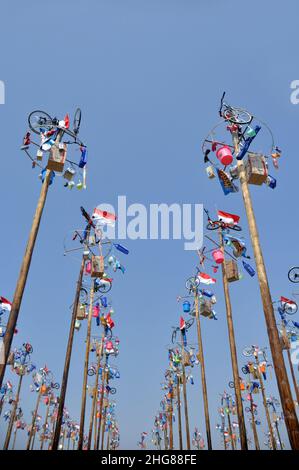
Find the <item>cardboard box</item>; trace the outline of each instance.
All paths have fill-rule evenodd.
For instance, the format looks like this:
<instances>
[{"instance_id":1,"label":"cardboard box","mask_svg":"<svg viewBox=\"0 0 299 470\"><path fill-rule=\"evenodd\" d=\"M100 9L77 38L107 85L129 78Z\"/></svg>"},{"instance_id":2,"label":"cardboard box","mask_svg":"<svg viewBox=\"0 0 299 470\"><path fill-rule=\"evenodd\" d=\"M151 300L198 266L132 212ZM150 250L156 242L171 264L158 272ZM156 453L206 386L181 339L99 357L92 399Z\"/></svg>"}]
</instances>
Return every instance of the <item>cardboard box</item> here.
<instances>
[{"instance_id":1,"label":"cardboard box","mask_svg":"<svg viewBox=\"0 0 299 470\"><path fill-rule=\"evenodd\" d=\"M248 184L261 185L267 181L268 174L265 157L259 154L248 154L248 158L246 164L246 172L247 180Z\"/></svg>"},{"instance_id":2,"label":"cardboard box","mask_svg":"<svg viewBox=\"0 0 299 470\"><path fill-rule=\"evenodd\" d=\"M102 278L104 273L104 260L103 256L96 256L92 255L91 264L91 277Z\"/></svg>"},{"instance_id":3,"label":"cardboard box","mask_svg":"<svg viewBox=\"0 0 299 470\"><path fill-rule=\"evenodd\" d=\"M225 263L225 269L228 282L233 282L239 280L239 276L237 263L233 260L226 260Z\"/></svg>"},{"instance_id":4,"label":"cardboard box","mask_svg":"<svg viewBox=\"0 0 299 470\"><path fill-rule=\"evenodd\" d=\"M63 172L65 162L67 153L67 145L64 143L60 143L58 146L55 144L51 147L50 152L49 161L48 159L47 169L61 173Z\"/></svg>"}]
</instances>

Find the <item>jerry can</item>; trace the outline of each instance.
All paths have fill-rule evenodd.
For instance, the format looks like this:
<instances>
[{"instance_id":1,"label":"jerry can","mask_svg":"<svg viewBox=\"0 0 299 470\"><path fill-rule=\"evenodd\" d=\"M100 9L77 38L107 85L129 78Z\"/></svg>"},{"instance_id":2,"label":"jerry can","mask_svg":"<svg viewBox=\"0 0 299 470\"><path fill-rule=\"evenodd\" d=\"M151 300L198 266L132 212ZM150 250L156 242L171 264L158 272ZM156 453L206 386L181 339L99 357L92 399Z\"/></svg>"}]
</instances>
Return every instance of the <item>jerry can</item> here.
<instances>
[{"instance_id":1,"label":"jerry can","mask_svg":"<svg viewBox=\"0 0 299 470\"><path fill-rule=\"evenodd\" d=\"M184 313L189 313L191 308L191 305L189 301L184 301L183 304L183 309Z\"/></svg>"},{"instance_id":2,"label":"jerry can","mask_svg":"<svg viewBox=\"0 0 299 470\"><path fill-rule=\"evenodd\" d=\"M74 328L78 331L80 330L81 326L81 322L78 320L76 320Z\"/></svg>"},{"instance_id":3,"label":"jerry can","mask_svg":"<svg viewBox=\"0 0 299 470\"><path fill-rule=\"evenodd\" d=\"M61 173L63 170L66 158L67 152L67 145L64 143L59 143L59 145L52 145L47 166L47 169Z\"/></svg>"},{"instance_id":4,"label":"jerry can","mask_svg":"<svg viewBox=\"0 0 299 470\"><path fill-rule=\"evenodd\" d=\"M92 255L91 264L91 277L102 278L104 274L104 260L103 256L98 256Z\"/></svg>"},{"instance_id":5,"label":"jerry can","mask_svg":"<svg viewBox=\"0 0 299 470\"><path fill-rule=\"evenodd\" d=\"M77 311L77 315L76 316L77 320L84 320L86 317L86 306L84 304L80 304L78 307Z\"/></svg>"}]
</instances>

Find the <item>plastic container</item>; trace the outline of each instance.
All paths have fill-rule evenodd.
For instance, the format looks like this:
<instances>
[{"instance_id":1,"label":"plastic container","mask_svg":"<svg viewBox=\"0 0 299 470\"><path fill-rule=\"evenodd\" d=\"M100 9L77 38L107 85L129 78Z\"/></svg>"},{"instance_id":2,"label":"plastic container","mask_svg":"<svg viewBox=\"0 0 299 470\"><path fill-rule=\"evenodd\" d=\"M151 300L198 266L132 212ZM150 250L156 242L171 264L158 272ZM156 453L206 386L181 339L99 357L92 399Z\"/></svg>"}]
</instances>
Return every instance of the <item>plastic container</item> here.
<instances>
[{"instance_id":1,"label":"plastic container","mask_svg":"<svg viewBox=\"0 0 299 470\"><path fill-rule=\"evenodd\" d=\"M189 301L184 301L183 304L183 309L184 313L189 313L191 309L191 305Z\"/></svg>"},{"instance_id":2,"label":"plastic container","mask_svg":"<svg viewBox=\"0 0 299 470\"><path fill-rule=\"evenodd\" d=\"M224 255L221 249L217 249L212 252L212 257L213 255L214 261L218 264L222 264L224 261Z\"/></svg>"},{"instance_id":3,"label":"plastic container","mask_svg":"<svg viewBox=\"0 0 299 470\"><path fill-rule=\"evenodd\" d=\"M225 166L232 164L233 158L230 148L227 146L221 146L216 152L216 156L221 163Z\"/></svg>"}]
</instances>

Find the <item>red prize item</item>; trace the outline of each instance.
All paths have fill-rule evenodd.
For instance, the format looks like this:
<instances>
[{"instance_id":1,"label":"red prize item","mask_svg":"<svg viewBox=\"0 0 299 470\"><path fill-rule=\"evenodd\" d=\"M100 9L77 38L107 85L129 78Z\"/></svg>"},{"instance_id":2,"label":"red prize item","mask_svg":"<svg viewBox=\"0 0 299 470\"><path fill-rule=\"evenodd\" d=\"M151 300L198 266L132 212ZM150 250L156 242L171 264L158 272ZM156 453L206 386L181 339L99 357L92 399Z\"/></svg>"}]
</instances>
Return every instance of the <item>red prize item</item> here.
<instances>
[{"instance_id":1,"label":"red prize item","mask_svg":"<svg viewBox=\"0 0 299 470\"><path fill-rule=\"evenodd\" d=\"M185 321L183 317L180 317L180 330L182 330L186 328L186 326Z\"/></svg>"},{"instance_id":2,"label":"red prize item","mask_svg":"<svg viewBox=\"0 0 299 470\"><path fill-rule=\"evenodd\" d=\"M91 268L92 264L91 266L91 261L88 261L86 264L85 268L85 272L86 274L90 274L91 272Z\"/></svg>"},{"instance_id":3,"label":"red prize item","mask_svg":"<svg viewBox=\"0 0 299 470\"><path fill-rule=\"evenodd\" d=\"M99 305L95 305L93 308L92 316L95 318L98 318L100 313L100 309Z\"/></svg>"},{"instance_id":4,"label":"red prize item","mask_svg":"<svg viewBox=\"0 0 299 470\"><path fill-rule=\"evenodd\" d=\"M69 117L69 116L67 113L64 119L65 124L65 128L68 129L69 127L70 122Z\"/></svg>"},{"instance_id":5,"label":"red prize item","mask_svg":"<svg viewBox=\"0 0 299 470\"><path fill-rule=\"evenodd\" d=\"M107 325L111 330L115 325L111 317L111 316L109 312L105 318L105 322L106 320Z\"/></svg>"},{"instance_id":6,"label":"red prize item","mask_svg":"<svg viewBox=\"0 0 299 470\"><path fill-rule=\"evenodd\" d=\"M224 261L224 255L222 250L221 249L217 249L212 252L212 255L214 259L217 264L222 264ZM217 268L216 271L217 273ZM214 271L215 273L215 270Z\"/></svg>"},{"instance_id":7,"label":"red prize item","mask_svg":"<svg viewBox=\"0 0 299 470\"><path fill-rule=\"evenodd\" d=\"M225 166L232 164L233 158L230 148L227 146L223 146L219 148L216 153L216 156L221 163Z\"/></svg>"}]
</instances>

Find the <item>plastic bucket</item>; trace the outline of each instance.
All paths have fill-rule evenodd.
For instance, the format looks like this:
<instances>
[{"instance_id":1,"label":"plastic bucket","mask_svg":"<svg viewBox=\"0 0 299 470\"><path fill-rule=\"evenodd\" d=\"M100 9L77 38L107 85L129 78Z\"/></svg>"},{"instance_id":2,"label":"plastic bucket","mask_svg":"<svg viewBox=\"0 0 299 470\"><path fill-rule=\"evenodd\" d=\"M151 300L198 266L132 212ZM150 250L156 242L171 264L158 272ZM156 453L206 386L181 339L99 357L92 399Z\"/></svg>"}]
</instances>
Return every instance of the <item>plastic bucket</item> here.
<instances>
[{"instance_id":1,"label":"plastic bucket","mask_svg":"<svg viewBox=\"0 0 299 470\"><path fill-rule=\"evenodd\" d=\"M214 261L218 264L222 264L224 261L224 255L221 249L217 249L212 252L212 257L213 255Z\"/></svg>"},{"instance_id":2,"label":"plastic bucket","mask_svg":"<svg viewBox=\"0 0 299 470\"><path fill-rule=\"evenodd\" d=\"M189 313L191 309L191 305L189 301L184 301L183 304L183 309L184 313Z\"/></svg>"},{"instance_id":3,"label":"plastic bucket","mask_svg":"<svg viewBox=\"0 0 299 470\"><path fill-rule=\"evenodd\" d=\"M225 166L232 164L233 158L230 148L227 146L221 146L216 152L216 156L221 163Z\"/></svg>"}]
</instances>

